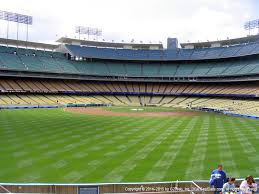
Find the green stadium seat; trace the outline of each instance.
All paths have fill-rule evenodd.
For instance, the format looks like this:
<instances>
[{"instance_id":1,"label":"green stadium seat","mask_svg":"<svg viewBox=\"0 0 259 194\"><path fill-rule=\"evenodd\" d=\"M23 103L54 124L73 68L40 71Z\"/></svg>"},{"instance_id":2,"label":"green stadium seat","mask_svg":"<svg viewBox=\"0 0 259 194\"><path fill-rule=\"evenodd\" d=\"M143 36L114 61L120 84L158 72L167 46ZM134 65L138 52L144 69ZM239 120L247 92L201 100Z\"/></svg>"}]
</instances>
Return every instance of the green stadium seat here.
<instances>
[{"instance_id":1,"label":"green stadium seat","mask_svg":"<svg viewBox=\"0 0 259 194\"><path fill-rule=\"evenodd\" d=\"M106 64L109 70L111 75L120 76L124 76L126 75L126 71L124 65L125 64L119 63L115 63L110 62L106 63Z\"/></svg>"},{"instance_id":2,"label":"green stadium seat","mask_svg":"<svg viewBox=\"0 0 259 194\"><path fill-rule=\"evenodd\" d=\"M42 62L36 57L30 56L21 55L19 56L22 61L22 62L26 68L27 66L28 68L28 70L33 71L44 71L44 67Z\"/></svg>"},{"instance_id":3,"label":"green stadium seat","mask_svg":"<svg viewBox=\"0 0 259 194\"><path fill-rule=\"evenodd\" d=\"M159 71L160 76L165 77L173 77L175 75L177 68L177 64L161 64L160 69L160 73Z\"/></svg>"},{"instance_id":4,"label":"green stadium seat","mask_svg":"<svg viewBox=\"0 0 259 194\"><path fill-rule=\"evenodd\" d=\"M137 76L142 76L141 69L141 64L139 63L125 63L126 71L127 76L134 76L132 77Z\"/></svg>"},{"instance_id":5,"label":"green stadium seat","mask_svg":"<svg viewBox=\"0 0 259 194\"><path fill-rule=\"evenodd\" d=\"M179 64L179 65L175 74L175 76L185 77L191 75L195 68L196 68L197 64Z\"/></svg>"},{"instance_id":6,"label":"green stadium seat","mask_svg":"<svg viewBox=\"0 0 259 194\"><path fill-rule=\"evenodd\" d=\"M159 74L160 64L158 63L156 64L143 64L143 76L152 77L150 76L154 77L157 77Z\"/></svg>"},{"instance_id":7,"label":"green stadium seat","mask_svg":"<svg viewBox=\"0 0 259 194\"><path fill-rule=\"evenodd\" d=\"M1 66L8 69L22 70L26 70L26 69L22 62L18 56L14 54L0 53L0 59L2 63L2 65Z\"/></svg>"}]
</instances>

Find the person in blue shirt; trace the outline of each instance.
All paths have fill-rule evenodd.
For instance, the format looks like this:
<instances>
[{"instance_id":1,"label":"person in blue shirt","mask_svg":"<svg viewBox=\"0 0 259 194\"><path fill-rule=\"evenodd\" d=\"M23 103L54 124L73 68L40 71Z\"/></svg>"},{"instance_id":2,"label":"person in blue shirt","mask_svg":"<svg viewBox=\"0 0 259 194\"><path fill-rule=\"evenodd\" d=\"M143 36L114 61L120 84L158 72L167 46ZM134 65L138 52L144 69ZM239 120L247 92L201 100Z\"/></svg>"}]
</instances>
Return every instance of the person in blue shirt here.
<instances>
[{"instance_id":1,"label":"person in blue shirt","mask_svg":"<svg viewBox=\"0 0 259 194\"><path fill-rule=\"evenodd\" d=\"M222 192L221 191L224 183L225 184L227 181L226 174L223 170L223 166L220 164L219 164L217 169L213 170L211 174L211 177L209 182L210 186L214 187L216 189L214 193L214 194L218 194Z\"/></svg>"}]
</instances>

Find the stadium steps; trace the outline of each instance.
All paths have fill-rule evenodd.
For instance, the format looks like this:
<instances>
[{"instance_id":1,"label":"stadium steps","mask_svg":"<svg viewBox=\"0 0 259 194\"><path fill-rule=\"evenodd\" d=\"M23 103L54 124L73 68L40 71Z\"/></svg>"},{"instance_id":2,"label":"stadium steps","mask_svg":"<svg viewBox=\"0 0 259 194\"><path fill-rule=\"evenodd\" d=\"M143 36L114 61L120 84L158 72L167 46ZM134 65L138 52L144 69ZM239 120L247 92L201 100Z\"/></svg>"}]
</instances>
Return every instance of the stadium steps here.
<instances>
[{"instance_id":1,"label":"stadium steps","mask_svg":"<svg viewBox=\"0 0 259 194\"><path fill-rule=\"evenodd\" d=\"M119 95L120 96L116 96L120 101L126 105L130 104L131 103L128 98L129 97L125 96Z\"/></svg>"},{"instance_id":2,"label":"stadium steps","mask_svg":"<svg viewBox=\"0 0 259 194\"><path fill-rule=\"evenodd\" d=\"M173 75L175 76L182 77L186 77L192 74L192 73L197 65L198 64L179 64L179 65L175 74Z\"/></svg>"},{"instance_id":3,"label":"stadium steps","mask_svg":"<svg viewBox=\"0 0 259 194\"><path fill-rule=\"evenodd\" d=\"M35 92L42 92L42 90L36 85L35 84L35 83L30 81L24 80L24 83L31 89Z\"/></svg>"},{"instance_id":4,"label":"stadium steps","mask_svg":"<svg viewBox=\"0 0 259 194\"><path fill-rule=\"evenodd\" d=\"M184 100L188 98L189 97L177 97L173 99L170 103L171 104L167 104L171 107L182 107L180 103L184 101Z\"/></svg>"},{"instance_id":5,"label":"stadium steps","mask_svg":"<svg viewBox=\"0 0 259 194\"><path fill-rule=\"evenodd\" d=\"M73 99L74 102L78 104L86 104L91 103L87 98L83 96L79 96L69 95L70 98Z\"/></svg>"},{"instance_id":6,"label":"stadium steps","mask_svg":"<svg viewBox=\"0 0 259 194\"><path fill-rule=\"evenodd\" d=\"M4 90L9 91L13 91L14 89L10 86L8 81L4 80L1 80L1 85Z\"/></svg>"},{"instance_id":7,"label":"stadium steps","mask_svg":"<svg viewBox=\"0 0 259 194\"><path fill-rule=\"evenodd\" d=\"M128 104L126 103L119 98L118 96L114 96L121 104L126 105Z\"/></svg>"},{"instance_id":8,"label":"stadium steps","mask_svg":"<svg viewBox=\"0 0 259 194\"><path fill-rule=\"evenodd\" d=\"M119 92L123 92L125 91L121 89L121 84L115 83L111 83L113 82L109 83L114 90L114 91Z\"/></svg>"},{"instance_id":9,"label":"stadium steps","mask_svg":"<svg viewBox=\"0 0 259 194\"><path fill-rule=\"evenodd\" d=\"M70 61L65 58L62 59L58 58L53 58L55 62L59 65L63 72L68 73L75 74L79 74L80 72L72 65Z\"/></svg>"},{"instance_id":10,"label":"stadium steps","mask_svg":"<svg viewBox=\"0 0 259 194\"><path fill-rule=\"evenodd\" d=\"M51 104L55 104L56 103L43 95L35 95L31 96L32 99L36 99L35 98L41 102L45 105Z\"/></svg>"},{"instance_id":11,"label":"stadium steps","mask_svg":"<svg viewBox=\"0 0 259 194\"><path fill-rule=\"evenodd\" d=\"M19 104L23 105L27 104L27 102L23 100L24 99L17 97L19 96L13 95L7 95L11 100L17 104L21 105Z\"/></svg>"},{"instance_id":12,"label":"stadium steps","mask_svg":"<svg viewBox=\"0 0 259 194\"><path fill-rule=\"evenodd\" d=\"M125 83L116 83L117 87L118 86L122 92L128 92L128 90Z\"/></svg>"},{"instance_id":13,"label":"stadium steps","mask_svg":"<svg viewBox=\"0 0 259 194\"><path fill-rule=\"evenodd\" d=\"M7 95L1 95L1 101L2 99L5 103L6 101L6 104L11 105L18 105L18 101L17 103L14 99L11 98Z\"/></svg>"},{"instance_id":14,"label":"stadium steps","mask_svg":"<svg viewBox=\"0 0 259 194\"><path fill-rule=\"evenodd\" d=\"M18 96L21 98L27 98L24 100L31 103L29 104L40 105L49 105L53 104L52 101L48 100L49 101L43 100L43 97L45 96L37 95L27 95L25 96Z\"/></svg>"},{"instance_id":15,"label":"stadium steps","mask_svg":"<svg viewBox=\"0 0 259 194\"><path fill-rule=\"evenodd\" d=\"M160 104L160 103L162 100L163 96L152 96L150 99L149 103L152 104Z\"/></svg>"},{"instance_id":16,"label":"stadium steps","mask_svg":"<svg viewBox=\"0 0 259 194\"><path fill-rule=\"evenodd\" d=\"M227 69L229 64L228 65L224 63L222 64L215 64L206 75L211 76L216 75L220 75Z\"/></svg>"},{"instance_id":17,"label":"stadium steps","mask_svg":"<svg viewBox=\"0 0 259 194\"><path fill-rule=\"evenodd\" d=\"M72 90L76 92L83 92L84 90L79 86L79 82L77 83L73 83L69 81L64 80L64 84Z\"/></svg>"},{"instance_id":18,"label":"stadium steps","mask_svg":"<svg viewBox=\"0 0 259 194\"><path fill-rule=\"evenodd\" d=\"M193 76L203 76L207 74L213 66L212 64L208 62L209 63L203 64L197 64L195 69L194 69L190 75Z\"/></svg>"},{"instance_id":19,"label":"stadium steps","mask_svg":"<svg viewBox=\"0 0 259 194\"><path fill-rule=\"evenodd\" d=\"M153 84L152 93L158 93L160 87L160 83L156 84Z\"/></svg>"},{"instance_id":20,"label":"stadium steps","mask_svg":"<svg viewBox=\"0 0 259 194\"><path fill-rule=\"evenodd\" d=\"M170 107L170 103L178 97L172 96L173 97L165 96L163 100L164 101L162 101L160 106L169 107Z\"/></svg>"},{"instance_id":21,"label":"stadium steps","mask_svg":"<svg viewBox=\"0 0 259 194\"><path fill-rule=\"evenodd\" d=\"M139 97L137 96L133 96L129 95L131 96L128 95L129 100L130 99L132 107L133 106L140 106L141 105L139 99Z\"/></svg>"},{"instance_id":22,"label":"stadium steps","mask_svg":"<svg viewBox=\"0 0 259 194\"><path fill-rule=\"evenodd\" d=\"M103 83L105 84L101 84L105 87L106 87L108 92L117 92L116 88L114 87L113 86L111 83Z\"/></svg>"},{"instance_id":23,"label":"stadium steps","mask_svg":"<svg viewBox=\"0 0 259 194\"><path fill-rule=\"evenodd\" d=\"M41 72L44 70L43 62L42 64L41 61L36 57L32 56L18 55L18 56L27 70Z\"/></svg>"},{"instance_id":24,"label":"stadium steps","mask_svg":"<svg viewBox=\"0 0 259 194\"><path fill-rule=\"evenodd\" d=\"M101 96L107 100L109 101L107 102L111 102L107 104L110 104L111 103L115 105L124 105L124 103L123 103L117 98L115 97L117 96Z\"/></svg>"},{"instance_id":25,"label":"stadium steps","mask_svg":"<svg viewBox=\"0 0 259 194\"><path fill-rule=\"evenodd\" d=\"M0 105L11 105L7 103L9 102L6 102L3 98L1 94L0 97Z\"/></svg>"},{"instance_id":26,"label":"stadium steps","mask_svg":"<svg viewBox=\"0 0 259 194\"><path fill-rule=\"evenodd\" d=\"M93 97L99 101L100 102L104 104L112 104L113 102L112 101L108 99L103 96L99 95L94 95Z\"/></svg>"}]
</instances>

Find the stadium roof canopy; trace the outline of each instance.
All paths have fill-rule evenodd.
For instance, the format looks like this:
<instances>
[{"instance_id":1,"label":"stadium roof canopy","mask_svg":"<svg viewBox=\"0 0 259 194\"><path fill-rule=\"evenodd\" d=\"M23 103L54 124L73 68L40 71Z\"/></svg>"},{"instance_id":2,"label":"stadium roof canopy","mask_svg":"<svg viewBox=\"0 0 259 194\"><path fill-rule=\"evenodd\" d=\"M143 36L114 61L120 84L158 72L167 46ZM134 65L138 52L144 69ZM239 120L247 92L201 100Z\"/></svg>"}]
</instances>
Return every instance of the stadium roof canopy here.
<instances>
[{"instance_id":1,"label":"stadium roof canopy","mask_svg":"<svg viewBox=\"0 0 259 194\"><path fill-rule=\"evenodd\" d=\"M21 40L10 39L0 38L0 45L11 46L15 47L19 47L39 49L46 50L52 50L52 51L56 49L59 46L54 44L41 43L37 42L33 42Z\"/></svg>"},{"instance_id":2,"label":"stadium roof canopy","mask_svg":"<svg viewBox=\"0 0 259 194\"><path fill-rule=\"evenodd\" d=\"M64 37L59 38L56 42L64 44L80 45L87 46L97 47L112 48L137 49L163 49L163 44L161 43L155 44L149 43L151 44L137 43L127 43L121 42L123 43L113 42L96 41L88 40L82 40L70 38Z\"/></svg>"},{"instance_id":3,"label":"stadium roof canopy","mask_svg":"<svg viewBox=\"0 0 259 194\"><path fill-rule=\"evenodd\" d=\"M217 47L230 46L234 45L245 44L254 42L258 42L259 40L259 34L255 35L251 35L246 37L237 38L233 39L220 40L214 41L200 42L186 43L182 43L180 44L182 48L202 48Z\"/></svg>"}]
</instances>

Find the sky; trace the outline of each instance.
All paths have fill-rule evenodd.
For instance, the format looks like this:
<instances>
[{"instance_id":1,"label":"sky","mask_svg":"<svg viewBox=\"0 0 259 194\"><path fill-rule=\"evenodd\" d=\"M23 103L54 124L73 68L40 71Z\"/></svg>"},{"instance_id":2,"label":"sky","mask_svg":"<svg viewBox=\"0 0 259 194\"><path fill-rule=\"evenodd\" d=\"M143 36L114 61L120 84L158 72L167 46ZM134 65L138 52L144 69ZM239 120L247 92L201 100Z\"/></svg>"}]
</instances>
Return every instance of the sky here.
<instances>
[{"instance_id":1,"label":"sky","mask_svg":"<svg viewBox=\"0 0 259 194\"><path fill-rule=\"evenodd\" d=\"M33 25L29 27L29 40L40 42L53 42L62 36L73 37L79 37L75 32L75 26L79 25L102 29L102 36L99 40L122 42L120 41L130 42L133 38L135 42L154 43L162 42L166 43L167 37L178 38L179 42L191 42L219 40L245 36L249 33L244 30L244 22L259 18L259 0L64 0L60 1L56 0L0 0L0 10L14 12L33 16ZM9 24L9 38L16 39L16 34L17 26L14 22ZM6 37L7 31L7 23L4 21L0 21L0 37ZM19 25L19 39L26 40L26 25ZM256 29L252 33L257 33ZM94 35L89 38L94 39Z\"/></svg>"}]
</instances>

